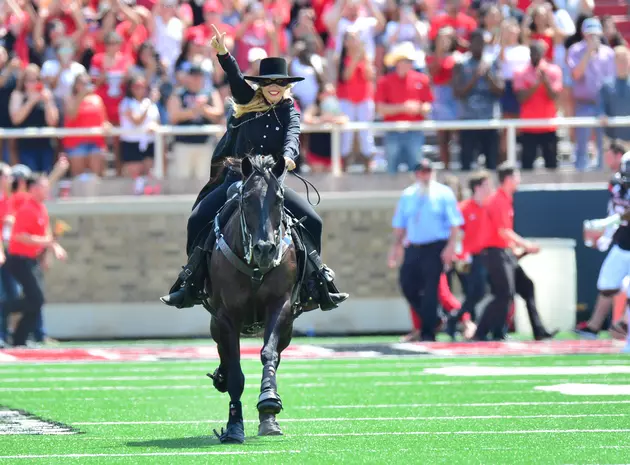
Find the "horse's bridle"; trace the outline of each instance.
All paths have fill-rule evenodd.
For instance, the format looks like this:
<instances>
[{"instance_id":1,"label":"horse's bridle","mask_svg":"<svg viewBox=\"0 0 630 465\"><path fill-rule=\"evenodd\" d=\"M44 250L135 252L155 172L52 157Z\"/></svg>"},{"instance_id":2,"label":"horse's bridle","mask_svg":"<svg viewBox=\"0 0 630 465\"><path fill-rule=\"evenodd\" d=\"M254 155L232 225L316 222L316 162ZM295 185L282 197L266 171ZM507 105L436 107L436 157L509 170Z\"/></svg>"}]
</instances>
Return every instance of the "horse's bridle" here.
<instances>
[{"instance_id":1,"label":"horse's bridle","mask_svg":"<svg viewBox=\"0 0 630 465\"><path fill-rule=\"evenodd\" d=\"M243 180L238 189L238 198L239 218L242 242L244 249L244 259L247 264L251 265L253 254L253 242L252 235L248 232L243 205L243 194L244 188L249 180L253 178L254 172L247 179ZM279 265L282 259L283 251L281 245L282 244L284 211L282 211L280 224L273 234L274 239L273 244L276 248L276 254L270 268L273 268ZM279 187L283 201L284 199L284 187L279 179L269 170L270 179L274 180Z\"/></svg>"}]
</instances>

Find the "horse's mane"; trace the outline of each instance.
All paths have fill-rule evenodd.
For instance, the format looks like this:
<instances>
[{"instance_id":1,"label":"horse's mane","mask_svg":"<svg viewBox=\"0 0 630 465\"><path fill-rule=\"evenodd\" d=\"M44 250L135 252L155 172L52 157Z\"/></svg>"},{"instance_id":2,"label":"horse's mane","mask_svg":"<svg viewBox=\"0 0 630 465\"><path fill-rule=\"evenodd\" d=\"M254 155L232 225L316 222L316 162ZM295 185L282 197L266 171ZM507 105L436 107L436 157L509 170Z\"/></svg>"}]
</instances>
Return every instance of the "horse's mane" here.
<instances>
[{"instance_id":1,"label":"horse's mane","mask_svg":"<svg viewBox=\"0 0 630 465\"><path fill-rule=\"evenodd\" d=\"M249 160L254 171L263 174L273 168L276 162L276 158L271 155L248 155L247 157ZM232 158L234 157L229 157L224 160L224 167L233 169L242 175L241 164L242 166L242 159Z\"/></svg>"}]
</instances>

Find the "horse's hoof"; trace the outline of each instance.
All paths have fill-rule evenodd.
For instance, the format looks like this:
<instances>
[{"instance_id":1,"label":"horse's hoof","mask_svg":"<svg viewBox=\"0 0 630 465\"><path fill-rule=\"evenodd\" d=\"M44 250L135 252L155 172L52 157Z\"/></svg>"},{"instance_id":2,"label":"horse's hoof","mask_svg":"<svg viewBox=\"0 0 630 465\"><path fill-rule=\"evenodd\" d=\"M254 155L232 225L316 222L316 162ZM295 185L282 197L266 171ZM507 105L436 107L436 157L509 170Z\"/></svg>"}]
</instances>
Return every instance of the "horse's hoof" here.
<instances>
[{"instance_id":1,"label":"horse's hoof","mask_svg":"<svg viewBox=\"0 0 630 465\"><path fill-rule=\"evenodd\" d=\"M274 418L268 418L259 424L258 436L279 436L283 434L278 424Z\"/></svg>"},{"instance_id":2,"label":"horse's hoof","mask_svg":"<svg viewBox=\"0 0 630 465\"><path fill-rule=\"evenodd\" d=\"M242 444L245 440L245 436L243 422L229 424L228 422L227 429L224 431L222 427L220 435L216 430L213 430L214 433L219 439L222 444Z\"/></svg>"},{"instance_id":3,"label":"horse's hoof","mask_svg":"<svg viewBox=\"0 0 630 465\"><path fill-rule=\"evenodd\" d=\"M213 374L208 373L207 376L213 380L213 385L219 392L223 393L227 392L227 379L219 367L215 370Z\"/></svg>"},{"instance_id":4,"label":"horse's hoof","mask_svg":"<svg viewBox=\"0 0 630 465\"><path fill-rule=\"evenodd\" d=\"M279 395L274 391L266 391L260 394L259 399L257 406L259 413L266 414L277 414L281 412L282 408L282 403Z\"/></svg>"}]
</instances>

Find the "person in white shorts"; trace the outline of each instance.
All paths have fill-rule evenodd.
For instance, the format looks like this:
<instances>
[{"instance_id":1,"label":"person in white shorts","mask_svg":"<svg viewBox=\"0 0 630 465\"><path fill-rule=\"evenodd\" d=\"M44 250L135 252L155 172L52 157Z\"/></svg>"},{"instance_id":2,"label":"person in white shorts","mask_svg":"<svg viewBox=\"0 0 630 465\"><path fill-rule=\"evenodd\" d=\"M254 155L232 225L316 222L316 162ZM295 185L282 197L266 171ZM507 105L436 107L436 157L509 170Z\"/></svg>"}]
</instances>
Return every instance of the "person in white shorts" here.
<instances>
[{"instance_id":1,"label":"person in white shorts","mask_svg":"<svg viewBox=\"0 0 630 465\"><path fill-rule=\"evenodd\" d=\"M576 333L583 337L590 339L596 339L612 304L612 300L622 287L624 280L630 273L630 225L622 218L630 209L630 152L626 152L621 158L619 169L615 174L609 185L609 189L611 196L608 207L608 216L619 215L618 220L614 224L607 228L603 235L596 241L596 247L601 251L605 251L612 245L609 252L600 269L597 285L599 293L594 313L590 320L576 328Z\"/></svg>"}]
</instances>

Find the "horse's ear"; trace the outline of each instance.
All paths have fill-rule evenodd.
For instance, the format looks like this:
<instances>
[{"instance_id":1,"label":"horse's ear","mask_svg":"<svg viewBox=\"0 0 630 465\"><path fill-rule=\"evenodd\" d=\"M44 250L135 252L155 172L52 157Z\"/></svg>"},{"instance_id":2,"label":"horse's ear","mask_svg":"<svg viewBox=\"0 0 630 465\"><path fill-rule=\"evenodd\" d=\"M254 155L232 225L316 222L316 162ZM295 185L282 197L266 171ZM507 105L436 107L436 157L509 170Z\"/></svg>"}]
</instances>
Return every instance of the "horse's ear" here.
<instances>
[{"instance_id":1,"label":"horse's ear","mask_svg":"<svg viewBox=\"0 0 630 465\"><path fill-rule=\"evenodd\" d=\"M253 170L253 169L250 158L248 157L244 157L241 162L241 172L244 178L245 179L246 179L252 174Z\"/></svg>"},{"instance_id":2,"label":"horse's ear","mask_svg":"<svg viewBox=\"0 0 630 465\"><path fill-rule=\"evenodd\" d=\"M272 170L272 172L276 178L280 178L284 173L286 166L286 161L284 157L280 157L275 164Z\"/></svg>"}]
</instances>

